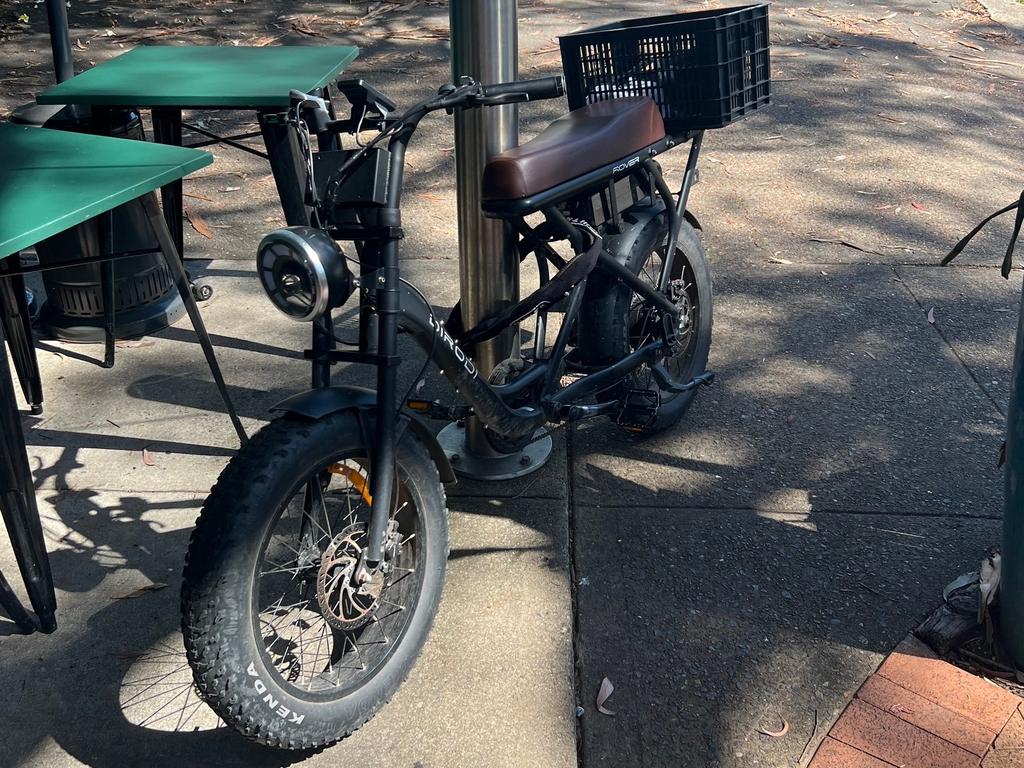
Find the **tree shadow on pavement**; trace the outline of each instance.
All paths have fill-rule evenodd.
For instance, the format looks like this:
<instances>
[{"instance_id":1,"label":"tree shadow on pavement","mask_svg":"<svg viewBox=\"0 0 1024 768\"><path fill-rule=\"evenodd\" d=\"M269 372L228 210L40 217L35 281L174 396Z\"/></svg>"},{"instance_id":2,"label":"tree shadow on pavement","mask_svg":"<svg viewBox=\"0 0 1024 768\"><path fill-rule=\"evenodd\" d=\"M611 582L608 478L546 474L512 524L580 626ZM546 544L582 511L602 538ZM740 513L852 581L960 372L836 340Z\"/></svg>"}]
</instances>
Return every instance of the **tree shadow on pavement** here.
<instances>
[{"instance_id":1,"label":"tree shadow on pavement","mask_svg":"<svg viewBox=\"0 0 1024 768\"><path fill-rule=\"evenodd\" d=\"M773 9L775 107L739 126L709 135L693 208L703 220L715 271L717 311L711 366L720 376L676 429L641 443L605 423L581 426L570 442L571 494L583 761L588 765L790 765L809 754L847 698L887 651L939 600L941 586L966 569L998 538L1001 480L995 464L1003 427L998 386L978 383L1007 378L1004 342L1011 340L1020 272L1009 289L984 290L996 271L961 269L921 274L972 223L1019 194L1018 155L1023 114L1014 72L1021 57L968 3L954 24L923 2L910 2L890 22L868 21L848 6L824 3L825 19L783 3ZM90 652L90 636L126 635L125 653L164 658L177 685L180 664L163 644L178 624L169 588L154 616L139 600L117 600L90 617L81 636L58 636L28 671L54 683L42 704L53 717L17 718L24 756L50 738L89 765L123 764L124 744L168 765L184 754L232 755L261 766L294 758L253 748L225 729L166 733L129 721L121 692L125 680L142 681ZM353 73L373 73L404 102L446 76L444 41L404 39L394 33L434 22L444 9L431 8L387 18ZM93 541L115 536L123 562L157 581L185 548L185 529L157 531L127 502L129 524L116 527L101 517L62 522ZM552 30L651 11L638 2L596 12L592 3L566 2L548 19L538 10L530 50L541 50ZM410 190L428 191L449 161L437 148L450 146L450 124L425 125L423 157L411 153ZM106 572L96 552L72 549L54 556L61 584L93 584ZM615 682L614 719L595 713L592 698L604 675ZM991 235L962 257L963 264L993 264L1002 243ZM962 39L985 46L991 59L1010 59L1011 68L963 60ZM554 115L554 106L524 113L526 135ZM263 413L264 391L238 392L248 414ZM287 5L263 3L253 17L270 24ZM159 545L161 568L137 555L136 543L152 549ZM240 379L257 381L263 355L255 355ZM55 714L89 719L87 728L65 728ZM508 515L509 505L480 505L476 514ZM971 325L942 309L954 305L981 321ZM784 739L757 733L778 728L782 718L792 727ZM71 450L54 472L69 472L77 460ZM131 393L146 400L153 392L143 379ZM539 76L558 66L556 56L529 73ZM662 158L677 173L685 152ZM933 301L938 305L938 329L926 320Z\"/></svg>"}]
</instances>

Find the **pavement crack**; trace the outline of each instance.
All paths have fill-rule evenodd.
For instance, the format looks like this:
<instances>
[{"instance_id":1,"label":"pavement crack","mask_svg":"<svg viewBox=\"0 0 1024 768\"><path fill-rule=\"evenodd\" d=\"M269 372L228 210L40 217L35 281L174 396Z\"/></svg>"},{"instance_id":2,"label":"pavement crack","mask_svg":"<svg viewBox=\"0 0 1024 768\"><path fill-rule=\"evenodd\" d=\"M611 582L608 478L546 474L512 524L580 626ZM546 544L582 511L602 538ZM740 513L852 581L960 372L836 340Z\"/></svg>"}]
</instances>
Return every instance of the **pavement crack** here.
<instances>
[{"instance_id":1,"label":"pavement crack","mask_svg":"<svg viewBox=\"0 0 1024 768\"><path fill-rule=\"evenodd\" d=\"M586 504L580 505L585 509L600 509L610 511L625 509L638 512L651 510L706 513L721 513L783 515L800 515L810 517L815 517L827 515L893 518L934 518L964 520L998 521L1002 519L1002 514L967 514L952 512L933 512L929 511L898 513L859 509L814 509L810 510L772 509L762 507L729 505L717 506L704 504L695 506L683 504L647 504L637 503L627 505L602 505Z\"/></svg>"},{"instance_id":2,"label":"pavement crack","mask_svg":"<svg viewBox=\"0 0 1024 768\"><path fill-rule=\"evenodd\" d=\"M983 385L975 373L964 358L959 354L949 338L945 334L939 324L933 322L932 326L952 354L983 395L992 405L1005 421L1007 415L1000 404ZM898 281L904 288L923 313L927 314L928 310L917 297L908 283L899 273L897 266L891 267Z\"/></svg>"},{"instance_id":3,"label":"pavement crack","mask_svg":"<svg viewBox=\"0 0 1024 768\"><path fill-rule=\"evenodd\" d=\"M576 553L576 519L574 471L575 459L575 423L571 423L566 431L566 475L567 542L572 620L572 646L575 696L574 703L576 707L581 707L583 686L582 673L582 661L580 649L581 633L578 600L577 562ZM583 736L584 720L572 713L575 725L577 768L584 768L584 740Z\"/></svg>"}]
</instances>

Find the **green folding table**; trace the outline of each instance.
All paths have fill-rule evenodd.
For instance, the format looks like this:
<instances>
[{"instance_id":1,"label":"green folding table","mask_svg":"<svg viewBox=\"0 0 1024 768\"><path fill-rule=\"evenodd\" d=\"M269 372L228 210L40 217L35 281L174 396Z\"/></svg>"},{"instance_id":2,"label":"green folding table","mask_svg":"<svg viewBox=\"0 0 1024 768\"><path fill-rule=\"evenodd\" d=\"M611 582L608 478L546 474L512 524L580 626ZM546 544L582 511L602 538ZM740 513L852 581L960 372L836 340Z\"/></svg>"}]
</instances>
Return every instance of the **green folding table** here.
<instances>
[{"instance_id":1,"label":"green folding table","mask_svg":"<svg viewBox=\"0 0 1024 768\"><path fill-rule=\"evenodd\" d=\"M142 46L100 64L41 93L36 101L41 104L87 105L95 109L124 108L152 109L155 140L164 144L182 145L182 110L208 109L249 110L256 112L261 132L222 137L194 124L184 124L189 130L209 139L189 146L196 147L221 142L269 159L288 224L308 223L305 202L305 160L282 116L289 107L289 92L295 90L314 95L327 95L330 82L359 54L355 46ZM182 246L181 191L180 181L164 188L164 210L179 252ZM261 134L268 152L260 152L239 142Z\"/></svg>"},{"instance_id":2,"label":"green folding table","mask_svg":"<svg viewBox=\"0 0 1024 768\"><path fill-rule=\"evenodd\" d=\"M125 204L140 206L152 228L159 251L164 256L196 332L212 374L240 440L245 441L245 433L231 401L209 337L189 286L187 276L153 191L213 162L210 155L195 150L151 143L0 123L0 262L38 242ZM0 324L0 507L36 618L31 617L0 573L0 605L27 633L36 629L51 633L56 627L55 597L7 354L3 351L4 333ZM102 253L98 256L45 265L47 269L95 261L104 261L140 254L136 252ZM18 266L4 270L1 280L40 268Z\"/></svg>"}]
</instances>

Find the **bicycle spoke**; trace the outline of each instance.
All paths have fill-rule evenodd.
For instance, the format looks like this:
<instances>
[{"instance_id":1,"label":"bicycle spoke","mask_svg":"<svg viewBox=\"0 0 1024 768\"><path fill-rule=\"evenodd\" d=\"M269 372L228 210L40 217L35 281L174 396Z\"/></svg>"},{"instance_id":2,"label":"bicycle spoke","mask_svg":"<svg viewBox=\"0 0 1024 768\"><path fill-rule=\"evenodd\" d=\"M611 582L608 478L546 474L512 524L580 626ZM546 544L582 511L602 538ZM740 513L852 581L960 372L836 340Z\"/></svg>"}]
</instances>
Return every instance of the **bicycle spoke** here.
<instances>
[{"instance_id":1,"label":"bicycle spoke","mask_svg":"<svg viewBox=\"0 0 1024 768\"><path fill-rule=\"evenodd\" d=\"M419 576L416 544L419 531L419 518L400 477L396 475L395 502L390 518L398 531L396 556L379 597L359 594L347 581L353 574L352 564L365 544L370 514L365 488L359 484L361 478L368 481L363 459L343 459L312 475L284 508L270 536L258 570L259 630L272 669L284 682L308 693L360 685L388 657L412 615L406 606L414 604ZM331 614L342 620L366 615L366 623L349 630L340 629Z\"/></svg>"}]
</instances>

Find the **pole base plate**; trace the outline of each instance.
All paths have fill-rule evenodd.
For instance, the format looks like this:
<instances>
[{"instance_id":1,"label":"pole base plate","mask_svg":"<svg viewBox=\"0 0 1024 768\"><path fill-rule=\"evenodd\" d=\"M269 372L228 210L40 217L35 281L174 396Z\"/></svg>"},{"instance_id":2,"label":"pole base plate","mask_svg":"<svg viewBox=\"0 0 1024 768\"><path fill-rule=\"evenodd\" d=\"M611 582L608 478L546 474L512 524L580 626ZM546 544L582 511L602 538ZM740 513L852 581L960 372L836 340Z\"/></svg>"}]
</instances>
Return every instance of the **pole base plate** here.
<instances>
[{"instance_id":1,"label":"pole base plate","mask_svg":"<svg viewBox=\"0 0 1024 768\"><path fill-rule=\"evenodd\" d=\"M552 452L553 442L549 435L527 445L523 450L513 454L496 454L482 456L471 452L466 442L466 429L463 423L456 422L448 425L437 435L437 439L448 458L455 473L460 476L476 480L509 480L524 476L538 470L546 464Z\"/></svg>"}]
</instances>

